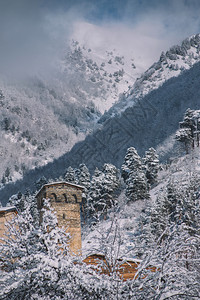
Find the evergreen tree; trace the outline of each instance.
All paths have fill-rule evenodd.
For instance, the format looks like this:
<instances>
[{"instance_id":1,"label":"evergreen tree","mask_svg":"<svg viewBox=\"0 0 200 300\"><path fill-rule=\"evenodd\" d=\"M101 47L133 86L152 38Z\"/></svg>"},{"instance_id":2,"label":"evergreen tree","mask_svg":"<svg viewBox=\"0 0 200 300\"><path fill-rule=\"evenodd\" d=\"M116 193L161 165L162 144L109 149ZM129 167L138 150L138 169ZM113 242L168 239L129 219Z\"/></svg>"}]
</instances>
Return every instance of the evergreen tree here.
<instances>
[{"instance_id":1,"label":"evergreen tree","mask_svg":"<svg viewBox=\"0 0 200 300\"><path fill-rule=\"evenodd\" d=\"M162 239L160 238L160 242L166 238L167 234L167 228L171 226L173 224L177 224L181 222L181 212L183 208L183 197L184 193L181 187L177 186L179 185L171 181L169 181L167 185L165 190L157 197L155 203L152 207L151 212L151 232L157 241L158 238L162 236Z\"/></svg>"},{"instance_id":2,"label":"evergreen tree","mask_svg":"<svg viewBox=\"0 0 200 300\"><path fill-rule=\"evenodd\" d=\"M80 164L78 169L76 171L76 175L78 179L78 184L84 187L84 189L85 197L86 197L90 187L90 173L86 165L84 164Z\"/></svg>"},{"instance_id":3,"label":"evergreen tree","mask_svg":"<svg viewBox=\"0 0 200 300\"><path fill-rule=\"evenodd\" d=\"M192 174L190 178L184 194L183 201L183 205L182 209L180 213L180 217L185 226L188 230L190 233L192 235L197 232L198 229L200 225L200 203L199 199L200 195L200 179L198 175L194 173L195 174Z\"/></svg>"},{"instance_id":4,"label":"evergreen tree","mask_svg":"<svg viewBox=\"0 0 200 300\"><path fill-rule=\"evenodd\" d=\"M127 149L127 151L126 155L124 159L124 163L122 165L121 170L121 174L125 182L129 177L129 176L132 171L135 172L135 171L142 170L142 162L141 158L138 154L135 148L133 147L131 147Z\"/></svg>"},{"instance_id":5,"label":"evergreen tree","mask_svg":"<svg viewBox=\"0 0 200 300\"><path fill-rule=\"evenodd\" d=\"M89 215L92 215L99 210L103 210L104 209L104 205L102 208L103 203L101 203L102 194L103 186L103 179L104 175L103 172L96 168L92 177L90 189L88 195L87 204L87 208L89 212Z\"/></svg>"},{"instance_id":6,"label":"evergreen tree","mask_svg":"<svg viewBox=\"0 0 200 300\"><path fill-rule=\"evenodd\" d=\"M45 200L42 215L42 222L40 226L36 226L30 212L30 204L26 205L25 211L19 214L7 225L8 231L3 243L0 243L0 269L1 267L0 278L1 285L0 294L0 299L5 300L26 300L41 299L45 300L56 299L78 299L76 300L87 299L95 300L102 299L113 299L115 292L115 282L109 279L109 276L102 276L89 267L82 263L80 263L68 253L68 246L69 236L64 229L57 228L57 218L47 200ZM118 286L123 287L123 283L116 282Z\"/></svg>"},{"instance_id":7,"label":"evergreen tree","mask_svg":"<svg viewBox=\"0 0 200 300\"><path fill-rule=\"evenodd\" d=\"M103 169L102 171L98 170L98 168L96 168L96 169L93 176L92 175L91 186L88 195L88 205L90 209L92 214L95 212L99 212L100 214L104 214L105 217L107 213L107 209L111 207L113 204L115 200L114 199L117 194L117 190L119 189L120 184L119 177L119 173L117 169L114 165L110 164L104 164Z\"/></svg>"},{"instance_id":8,"label":"evergreen tree","mask_svg":"<svg viewBox=\"0 0 200 300\"><path fill-rule=\"evenodd\" d=\"M156 155L156 151L154 148L150 148L149 150L145 152L145 157L143 158L143 162L145 167L146 175L147 180L149 185L151 185L155 184L157 179L159 167L159 161L157 153Z\"/></svg>"},{"instance_id":9,"label":"evergreen tree","mask_svg":"<svg viewBox=\"0 0 200 300\"><path fill-rule=\"evenodd\" d=\"M182 122L179 123L179 125L180 129L177 131L176 135L176 139L184 144L186 152L188 154L190 149L195 147L195 141L198 148L199 146L200 124L200 111L198 110L191 110L189 107L186 111Z\"/></svg>"},{"instance_id":10,"label":"evergreen tree","mask_svg":"<svg viewBox=\"0 0 200 300\"><path fill-rule=\"evenodd\" d=\"M131 201L136 201L141 199L141 200L149 198L148 187L148 185L144 169L144 165L142 164L142 160L141 158L134 147L130 147L132 148L128 148L127 153L125 157L124 162L121 168L121 173L126 185L126 195L130 202Z\"/></svg>"},{"instance_id":11,"label":"evergreen tree","mask_svg":"<svg viewBox=\"0 0 200 300\"><path fill-rule=\"evenodd\" d=\"M76 169L74 169L70 166L69 166L64 176L64 180L71 183L78 184L78 180L76 172Z\"/></svg>"},{"instance_id":12,"label":"evergreen tree","mask_svg":"<svg viewBox=\"0 0 200 300\"><path fill-rule=\"evenodd\" d=\"M103 169L102 171L104 175L103 178L103 188L102 197L106 200L104 201L108 200L108 206L112 204L112 201L114 201L114 198L120 186L119 173L118 169L113 165L111 164L106 163L105 165L104 163ZM110 204L109 202L110 200Z\"/></svg>"},{"instance_id":13,"label":"evergreen tree","mask_svg":"<svg viewBox=\"0 0 200 300\"><path fill-rule=\"evenodd\" d=\"M188 154L192 143L193 138L192 140L191 130L188 128L180 128L176 133L176 140L182 143L184 143L184 147L185 147L186 154Z\"/></svg>"},{"instance_id":14,"label":"evergreen tree","mask_svg":"<svg viewBox=\"0 0 200 300\"><path fill-rule=\"evenodd\" d=\"M81 208L84 221L84 223L85 223L87 215L87 200L88 194L90 187L90 173L86 165L84 164L80 164L79 167L76 172L76 175L78 179L78 184L84 187L84 191L82 194L82 204Z\"/></svg>"},{"instance_id":15,"label":"evergreen tree","mask_svg":"<svg viewBox=\"0 0 200 300\"><path fill-rule=\"evenodd\" d=\"M138 239L138 247L140 250L139 252L144 254L147 248L152 248L160 243L161 244L168 238L169 234L169 228L175 226L184 226L184 230L188 229L187 230L188 234L193 235L198 234L200 219L199 185L200 181L198 177L193 174L185 186L181 186L180 183L174 183L171 179L168 183L165 189L161 192L152 205L149 209L144 212L139 221L139 225L137 230L140 234L140 237ZM141 243L141 239L143 239L143 243Z\"/></svg>"},{"instance_id":16,"label":"evergreen tree","mask_svg":"<svg viewBox=\"0 0 200 300\"><path fill-rule=\"evenodd\" d=\"M132 171L129 175L129 177L126 182L126 195L129 201L133 201L148 199L149 197L148 186L146 178L144 173L143 172L138 170L139 171Z\"/></svg>"}]
</instances>

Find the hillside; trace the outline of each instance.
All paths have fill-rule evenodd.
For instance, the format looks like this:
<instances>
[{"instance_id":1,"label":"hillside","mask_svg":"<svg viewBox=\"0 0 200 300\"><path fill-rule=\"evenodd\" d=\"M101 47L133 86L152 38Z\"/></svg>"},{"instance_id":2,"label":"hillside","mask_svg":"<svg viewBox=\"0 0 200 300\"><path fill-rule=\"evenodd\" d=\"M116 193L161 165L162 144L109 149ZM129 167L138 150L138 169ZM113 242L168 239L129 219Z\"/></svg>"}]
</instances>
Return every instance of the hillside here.
<instances>
[{"instance_id":1,"label":"hillside","mask_svg":"<svg viewBox=\"0 0 200 300\"><path fill-rule=\"evenodd\" d=\"M199 88L200 76L200 64L198 63L178 76L170 79L159 88L146 95L142 100L138 100L134 106L128 108L118 116L111 118L104 123L101 128L95 131L94 133L87 136L85 140L76 144L71 151L61 157L53 162L48 164L44 167L38 168L24 175L23 181L19 181L14 185L10 184L0 192L0 197L6 202L11 195L27 188L34 189L34 182L43 176L50 178L55 178L63 174L69 165L75 167L84 162L92 172L96 167L100 167L106 162L112 163L118 167L121 166L124 156L128 147L133 146L137 149L140 155L143 155L145 151L150 147L159 147L161 159L174 153L173 145L174 141L172 137L172 144L167 143L164 147L160 147L169 137L173 135L178 128L178 124L182 119L187 108L198 109L199 105L200 92Z\"/></svg>"},{"instance_id":2,"label":"hillside","mask_svg":"<svg viewBox=\"0 0 200 300\"><path fill-rule=\"evenodd\" d=\"M179 45L175 45L165 52L161 52L160 59L156 62L148 69L138 78L137 78L132 87L128 88L130 89L120 97L118 102L108 111L108 114L104 115L102 119L102 122L111 116L114 116L126 110L127 107L134 105L135 100L142 98L150 92L158 88L170 78L179 76L183 71L188 70L195 64L200 61L200 57L199 53L200 49L200 34L196 34L186 39Z\"/></svg>"},{"instance_id":3,"label":"hillside","mask_svg":"<svg viewBox=\"0 0 200 300\"><path fill-rule=\"evenodd\" d=\"M118 99L120 93L127 89L128 85L132 84L138 73L138 69L134 66L132 58L128 58L114 50L109 52L104 48L97 51L80 44L76 41L72 41L70 45L63 50L61 55L50 69L49 74L45 72L40 72L40 74L31 74L31 69L28 75L15 77L1 74L0 79L0 104L1 108L0 125L0 136L1 140L0 153L1 160L0 173L0 186L16 180L22 178L27 171L46 164L58 158L71 150L72 146L77 142L84 139L86 135L92 131L101 115Z\"/></svg>"},{"instance_id":4,"label":"hillside","mask_svg":"<svg viewBox=\"0 0 200 300\"><path fill-rule=\"evenodd\" d=\"M118 225L119 231L118 233L122 238L119 248L119 257L123 257L136 258L136 251L134 243L138 234L138 227L139 221L145 210L155 206L156 199L167 190L167 185L172 182L178 186L183 188L187 185L193 175L199 178L200 172L200 159L199 150L197 147L191 154L182 156L181 158L176 158L170 165L164 166L159 172L157 182L150 190L150 199L146 200L140 200L127 204L127 199L123 190L117 200L117 207L110 210L107 220L102 220L91 230L90 226L85 226L83 233L83 255L86 256L92 253L102 253L104 250L102 240L105 239L109 239L111 244L114 243L114 235L115 231L110 229Z\"/></svg>"},{"instance_id":5,"label":"hillside","mask_svg":"<svg viewBox=\"0 0 200 300\"><path fill-rule=\"evenodd\" d=\"M75 40L64 50L51 71L48 75L44 73L24 77L19 79L1 76L0 83L0 103L1 107L0 126L1 146L0 150L1 164L0 188L8 183L23 178L24 174L35 168L43 166L69 152L76 143L85 139L88 134L92 134L85 143L94 144L93 149L99 151L105 142L106 146L101 153L105 158L98 158L99 155L91 154L88 163L91 168L91 158L97 166L103 161L110 160L115 162L124 150L128 145L135 144L139 151L144 151L149 144L147 138L143 145L137 141L138 127L137 123L144 122L145 118L163 108L161 104L157 104L152 93L148 101L142 98L161 86L171 78L180 76L185 70L189 70L200 59L199 52L200 37L196 35L184 40L180 46L175 46L165 53L161 54L159 61L155 63L145 72L141 75L144 70L141 62L134 59L129 52L127 56L116 49L109 48L105 43L98 43L98 47L94 45L94 49L83 39L79 42ZM81 154L83 161L87 162L87 152ZM149 145L157 145L164 140L157 138L156 142ZM115 138L116 146L114 152L111 144ZM117 139L118 133L122 132L121 141ZM166 129L172 135L174 130ZM130 108L135 106L133 114ZM90 141L91 137L95 137L95 141ZM103 152L109 147L109 153ZM115 121L109 121L112 116ZM197 93L191 89L191 93ZM151 123L151 117L147 121ZM103 122L105 125L101 130ZM124 112L123 117L119 116ZM179 115L179 120L183 109ZM187 107L191 106L188 102ZM165 138L169 135L164 134Z\"/></svg>"}]
</instances>

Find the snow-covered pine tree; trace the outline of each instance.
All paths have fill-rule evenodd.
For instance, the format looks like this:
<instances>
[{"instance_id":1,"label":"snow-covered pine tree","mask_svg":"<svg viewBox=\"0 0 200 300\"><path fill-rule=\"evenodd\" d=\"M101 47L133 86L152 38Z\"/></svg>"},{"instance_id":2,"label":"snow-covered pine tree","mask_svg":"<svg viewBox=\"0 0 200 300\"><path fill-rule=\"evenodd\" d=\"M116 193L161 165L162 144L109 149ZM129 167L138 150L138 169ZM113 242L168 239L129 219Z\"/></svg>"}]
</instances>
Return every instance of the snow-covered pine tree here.
<instances>
[{"instance_id":1,"label":"snow-covered pine tree","mask_svg":"<svg viewBox=\"0 0 200 300\"><path fill-rule=\"evenodd\" d=\"M126 195L130 202L131 201L136 201L141 199L141 200L149 198L147 178L146 178L144 165L142 164L142 160L141 158L134 147L132 147L127 149L127 152L125 157L124 162L121 168L121 173L126 185Z\"/></svg>"},{"instance_id":2,"label":"snow-covered pine tree","mask_svg":"<svg viewBox=\"0 0 200 300\"><path fill-rule=\"evenodd\" d=\"M136 294L134 299L175 299L180 300L199 299L200 295L200 282L199 269L200 253L199 248L200 236L191 237L185 229L183 225L178 225L174 223L167 229L168 233L162 243L158 242L151 249L147 249L144 256L134 280L132 283L133 292ZM154 272L151 271L154 267Z\"/></svg>"},{"instance_id":3,"label":"snow-covered pine tree","mask_svg":"<svg viewBox=\"0 0 200 300\"><path fill-rule=\"evenodd\" d=\"M176 132L176 140L180 141L180 142L184 143L186 153L188 154L190 149L195 147L195 143L197 147L199 147L200 127L200 111L198 110L191 110L189 107L186 111L182 122L179 123L179 125L180 129Z\"/></svg>"},{"instance_id":4,"label":"snow-covered pine tree","mask_svg":"<svg viewBox=\"0 0 200 300\"><path fill-rule=\"evenodd\" d=\"M80 164L78 170L77 168L76 172L78 179L78 183L84 187L88 192L88 190L90 186L90 173L86 165L84 164Z\"/></svg>"},{"instance_id":5,"label":"snow-covered pine tree","mask_svg":"<svg viewBox=\"0 0 200 300\"><path fill-rule=\"evenodd\" d=\"M63 258L67 253L69 236L60 228L56 227L57 221L56 217L48 203L45 203L46 208L43 212L43 219L41 227L36 227L32 216L30 212L31 208L28 202L25 206L25 210L21 213L17 215L17 217L8 224L8 234L3 243L0 244L1 252L0 256L1 260L1 268L6 271L1 273L1 279L3 279L3 283L1 287L0 295L1 299L31 299L34 294L36 294L41 297L46 294L53 297L56 293L58 297L63 294L58 278L62 278L62 271L61 262Z\"/></svg>"},{"instance_id":6,"label":"snow-covered pine tree","mask_svg":"<svg viewBox=\"0 0 200 300\"><path fill-rule=\"evenodd\" d=\"M153 247L158 241L161 243L168 237L169 233L168 227L179 225L184 224L184 229L188 228L188 232L191 236L199 230L200 218L200 210L199 189L200 179L194 174L188 179L188 183L183 186L181 186L179 182L174 182L171 179L166 186L166 188L161 192L152 205L149 210L145 211L143 218L144 220L145 226L141 225L138 227L138 231L140 231L140 236L146 241L142 244L146 245L142 252L145 253L145 249ZM140 248L140 253L142 251ZM141 223L141 219L139 223ZM139 236L139 240L141 239Z\"/></svg>"},{"instance_id":7,"label":"snow-covered pine tree","mask_svg":"<svg viewBox=\"0 0 200 300\"><path fill-rule=\"evenodd\" d=\"M75 169L70 166L69 166L65 174L64 175L64 180L71 183L78 184L77 172L76 169Z\"/></svg>"},{"instance_id":8,"label":"snow-covered pine tree","mask_svg":"<svg viewBox=\"0 0 200 300\"><path fill-rule=\"evenodd\" d=\"M156 155L156 151L154 148L150 148L149 150L145 152L145 158L144 156L143 161L146 171L146 177L149 185L151 186L156 183L158 174L159 166L159 161L157 153Z\"/></svg>"},{"instance_id":9,"label":"snow-covered pine tree","mask_svg":"<svg viewBox=\"0 0 200 300\"><path fill-rule=\"evenodd\" d=\"M57 218L47 200L44 200L44 206L41 227L36 226L30 212L30 203L27 204L24 211L16 216L7 226L8 231L3 243L0 243L0 281L1 285L0 294L0 299L5 300L33 300L37 299L42 300L59 299L77 299L75 300L88 299L94 300L101 299L113 299L113 294L115 294L115 287L109 277L100 274L84 264L76 258L69 255L68 246L69 236L65 230L57 227ZM121 282L117 282L118 286ZM122 281L121 285L124 285Z\"/></svg>"},{"instance_id":10,"label":"snow-covered pine tree","mask_svg":"<svg viewBox=\"0 0 200 300\"><path fill-rule=\"evenodd\" d=\"M200 179L198 175L194 173L193 173L189 179L188 185L184 194L183 199L183 203L180 215L182 221L188 229L191 235L196 234L198 231L200 227Z\"/></svg>"},{"instance_id":11,"label":"snow-covered pine tree","mask_svg":"<svg viewBox=\"0 0 200 300\"><path fill-rule=\"evenodd\" d=\"M149 194L149 190L147 180L145 175L143 171L137 170L139 171L134 171L130 172L128 179L126 181L126 195L128 199L128 201L134 201L147 199L150 197Z\"/></svg>"},{"instance_id":12,"label":"snow-covered pine tree","mask_svg":"<svg viewBox=\"0 0 200 300\"><path fill-rule=\"evenodd\" d=\"M138 154L135 148L133 147L131 147L127 149L127 151L126 155L124 159L124 162L121 167L121 174L125 182L129 178L129 174L133 171L134 172L140 170L142 170L142 162L141 158Z\"/></svg>"},{"instance_id":13,"label":"snow-covered pine tree","mask_svg":"<svg viewBox=\"0 0 200 300\"><path fill-rule=\"evenodd\" d=\"M18 194L11 196L8 202L8 205L11 206L15 206L19 212L20 212L24 211L27 204L30 204L31 210L31 212L35 211L37 206L35 197L30 195L30 194L28 191L23 194L19 192Z\"/></svg>"},{"instance_id":14,"label":"snow-covered pine tree","mask_svg":"<svg viewBox=\"0 0 200 300\"><path fill-rule=\"evenodd\" d=\"M91 216L96 212L98 212L98 210L102 210L105 208L103 207L102 206L101 199L103 187L103 179L104 175L103 172L96 168L92 177L91 182L90 190L89 191L87 201L87 208L89 215L90 216Z\"/></svg>"},{"instance_id":15,"label":"snow-covered pine tree","mask_svg":"<svg viewBox=\"0 0 200 300\"><path fill-rule=\"evenodd\" d=\"M78 169L76 171L76 175L78 179L78 184L84 187L84 191L82 194L82 204L81 208L84 221L84 223L85 223L87 215L87 200L88 194L90 187L91 184L90 179L90 173L86 165L84 164L80 164Z\"/></svg>"},{"instance_id":16,"label":"snow-covered pine tree","mask_svg":"<svg viewBox=\"0 0 200 300\"><path fill-rule=\"evenodd\" d=\"M136 242L138 248L137 253L140 257L143 257L147 251L147 250L152 249L157 246L158 243L162 243L168 236L168 232L167 230L171 225L176 223L176 219L178 222L181 214L181 207L183 206L182 199L183 194L181 188L173 182L169 181L166 187L157 197L154 202L150 206L150 203L140 216L137 228L137 233L138 231Z\"/></svg>"},{"instance_id":17,"label":"snow-covered pine tree","mask_svg":"<svg viewBox=\"0 0 200 300\"><path fill-rule=\"evenodd\" d=\"M111 207L114 203L114 199L117 194L117 192L119 189L120 183L119 176L119 172L115 166L111 164L106 163L103 167L102 171L99 171L97 167L92 178L90 189L88 195L88 206L95 212L102 214L106 217L107 211L107 209Z\"/></svg>"},{"instance_id":18,"label":"snow-covered pine tree","mask_svg":"<svg viewBox=\"0 0 200 300\"><path fill-rule=\"evenodd\" d=\"M184 146L186 154L188 154L192 143L192 137L190 128L180 128L176 133L176 140L184 144Z\"/></svg>"},{"instance_id":19,"label":"snow-covered pine tree","mask_svg":"<svg viewBox=\"0 0 200 300\"><path fill-rule=\"evenodd\" d=\"M160 238L161 243L166 237L167 233L166 229L172 225L170 224L175 224L180 222L182 207L183 209L183 193L184 195L182 188L176 183L170 180L167 184L166 189L157 197L155 202L151 210L151 232L156 240L158 240L158 238L162 236L162 239Z\"/></svg>"},{"instance_id":20,"label":"snow-covered pine tree","mask_svg":"<svg viewBox=\"0 0 200 300\"><path fill-rule=\"evenodd\" d=\"M107 207L108 207L112 206L114 199L115 195L116 196L120 186L119 171L114 165L107 163L103 165L103 169L102 171L104 175L103 178L103 188L102 197L107 205Z\"/></svg>"},{"instance_id":21,"label":"snow-covered pine tree","mask_svg":"<svg viewBox=\"0 0 200 300\"><path fill-rule=\"evenodd\" d=\"M158 299L195 299L200 297L200 278L199 273L200 251L199 247L200 239L200 224L199 211L200 207L199 194L199 179L194 173L183 186L170 180L165 189L159 196L150 209L149 213L144 215L140 235L136 243L143 259L139 269L135 283L137 285L142 284L138 290L138 298L140 294L145 298ZM149 264L158 267L158 271L153 274L145 268ZM151 289L152 285L156 288Z\"/></svg>"}]
</instances>

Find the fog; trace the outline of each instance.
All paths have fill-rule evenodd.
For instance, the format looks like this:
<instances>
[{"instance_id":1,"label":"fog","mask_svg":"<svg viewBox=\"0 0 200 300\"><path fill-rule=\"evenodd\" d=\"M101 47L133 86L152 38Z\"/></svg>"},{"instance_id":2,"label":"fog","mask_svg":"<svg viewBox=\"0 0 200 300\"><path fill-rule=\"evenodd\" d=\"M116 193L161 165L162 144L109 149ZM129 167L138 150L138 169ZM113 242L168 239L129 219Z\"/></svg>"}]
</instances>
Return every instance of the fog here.
<instances>
[{"instance_id":1,"label":"fog","mask_svg":"<svg viewBox=\"0 0 200 300\"><path fill-rule=\"evenodd\" d=\"M200 21L199 17L200 9L200 2L197 0L150 1L144 0L140 1L101 0L72 1L42 0L0 0L0 64L1 72L10 72L16 74L23 72L33 73L43 70L49 70L63 54L71 37L76 36L90 44L99 47L99 43L107 43L109 48L113 46L119 48L121 52L132 51L134 57L140 58L146 68L151 65L154 61L158 59L161 51L165 51L174 44L180 43L182 39L187 37L200 31Z\"/></svg>"}]
</instances>

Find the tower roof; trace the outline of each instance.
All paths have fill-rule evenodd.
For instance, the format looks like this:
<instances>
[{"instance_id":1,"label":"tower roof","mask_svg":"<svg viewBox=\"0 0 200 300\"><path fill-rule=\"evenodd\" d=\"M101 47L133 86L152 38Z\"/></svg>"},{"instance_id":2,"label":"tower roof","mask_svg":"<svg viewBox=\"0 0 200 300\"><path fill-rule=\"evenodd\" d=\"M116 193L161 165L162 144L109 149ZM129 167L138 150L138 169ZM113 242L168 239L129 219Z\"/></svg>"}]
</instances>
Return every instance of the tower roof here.
<instances>
[{"instance_id":1,"label":"tower roof","mask_svg":"<svg viewBox=\"0 0 200 300\"><path fill-rule=\"evenodd\" d=\"M37 192L36 197L37 197L40 192L46 187L50 186L54 186L63 184L67 186L71 186L79 189L84 190L84 187L83 186L68 182L64 181L60 182L54 182L46 184L43 185L41 189Z\"/></svg>"}]
</instances>

